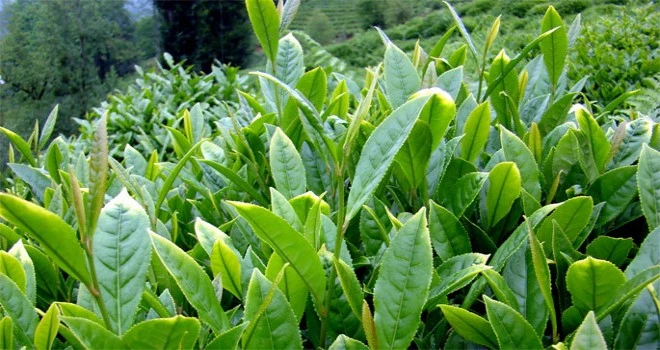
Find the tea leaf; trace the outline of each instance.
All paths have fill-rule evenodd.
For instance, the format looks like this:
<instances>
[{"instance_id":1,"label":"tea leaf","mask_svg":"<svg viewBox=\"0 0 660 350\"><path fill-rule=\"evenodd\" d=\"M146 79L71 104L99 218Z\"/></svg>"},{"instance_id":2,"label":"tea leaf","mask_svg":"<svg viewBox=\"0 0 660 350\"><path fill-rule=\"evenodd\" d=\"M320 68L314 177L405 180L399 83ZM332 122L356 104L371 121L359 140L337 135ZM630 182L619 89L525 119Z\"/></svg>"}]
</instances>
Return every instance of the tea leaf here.
<instances>
[{"instance_id":1,"label":"tea leaf","mask_svg":"<svg viewBox=\"0 0 660 350\"><path fill-rule=\"evenodd\" d=\"M637 194L637 177L635 176L637 171L637 166L624 166L607 172L597 178L589 189L587 193L592 196L595 203L601 202L605 202L605 206L602 209L596 223L597 226L601 226L611 221L623 212Z\"/></svg>"},{"instance_id":2,"label":"tea leaf","mask_svg":"<svg viewBox=\"0 0 660 350\"><path fill-rule=\"evenodd\" d=\"M197 339L200 329L199 321L195 318L179 316L168 318L163 318L148 320L140 323L131 328L122 338L125 347L129 347L135 349L143 348L144 349L150 348L167 349L175 348L184 349L189 349L193 347Z\"/></svg>"},{"instance_id":3,"label":"tea leaf","mask_svg":"<svg viewBox=\"0 0 660 350\"><path fill-rule=\"evenodd\" d=\"M384 76L388 99L393 108L397 108L404 104L412 94L419 90L421 86L421 81L413 64L405 53L398 48L393 43L389 42L385 51L384 64Z\"/></svg>"},{"instance_id":4,"label":"tea leaf","mask_svg":"<svg viewBox=\"0 0 660 350\"><path fill-rule=\"evenodd\" d=\"M551 214L542 222L540 227L537 231L537 236L540 242L551 242L553 231L553 223L557 223L571 243L575 241L580 233L588 224L594 207L592 198L587 196L578 196L570 199L564 202Z\"/></svg>"},{"instance_id":5,"label":"tea leaf","mask_svg":"<svg viewBox=\"0 0 660 350\"><path fill-rule=\"evenodd\" d=\"M108 183L108 141L106 115L104 115L98 122L95 132L90 153L89 167L90 193L91 197L89 203L89 210L87 211L88 219L88 225L90 225L90 232L96 225L103 207Z\"/></svg>"},{"instance_id":6,"label":"tea leaf","mask_svg":"<svg viewBox=\"0 0 660 350\"><path fill-rule=\"evenodd\" d=\"M253 270L252 277L249 283L245 307L245 317L250 323L250 327L254 331L244 333L242 346L246 348L271 349L301 349L302 345L296 316L282 292L257 270Z\"/></svg>"},{"instance_id":7,"label":"tea leaf","mask_svg":"<svg viewBox=\"0 0 660 350\"><path fill-rule=\"evenodd\" d=\"M19 135L10 130L0 126L0 132L2 132L19 151L23 156L30 166L37 167L37 162L32 154L29 144Z\"/></svg>"},{"instance_id":8,"label":"tea leaf","mask_svg":"<svg viewBox=\"0 0 660 350\"><path fill-rule=\"evenodd\" d=\"M575 110L575 116L581 130L588 141L589 152L585 154L590 155L587 164L595 164L597 170L599 174L602 174L609 158L610 149L611 147L605 134L597 122L589 112L585 108L581 107Z\"/></svg>"},{"instance_id":9,"label":"tea leaf","mask_svg":"<svg viewBox=\"0 0 660 350\"><path fill-rule=\"evenodd\" d=\"M578 328L571 344L570 350L606 349L607 345L600 329L596 321L595 316L593 311L589 311L586 317L582 323Z\"/></svg>"},{"instance_id":10,"label":"tea leaf","mask_svg":"<svg viewBox=\"0 0 660 350\"><path fill-rule=\"evenodd\" d=\"M24 246L22 241L17 241L8 252L12 256L17 259L25 273L25 294L33 305L36 304L37 288L37 284L35 270L35 265Z\"/></svg>"},{"instance_id":11,"label":"tea leaf","mask_svg":"<svg viewBox=\"0 0 660 350\"><path fill-rule=\"evenodd\" d=\"M214 288L209 278L199 265L192 258L173 243L151 231L151 238L152 244L157 255L167 270L192 306L197 310L200 319L208 323L215 332L220 334L225 330L229 328L229 322L226 315L215 296Z\"/></svg>"},{"instance_id":12,"label":"tea leaf","mask_svg":"<svg viewBox=\"0 0 660 350\"><path fill-rule=\"evenodd\" d=\"M22 341L27 344L31 345L39 321L38 316L34 308L30 302L15 283L6 275L0 273L0 305L5 313L12 319L15 324L16 334L20 336Z\"/></svg>"},{"instance_id":13,"label":"tea leaf","mask_svg":"<svg viewBox=\"0 0 660 350\"><path fill-rule=\"evenodd\" d=\"M461 217L477 196L485 184L488 178L487 173L477 172L472 172L463 176L455 183L453 188L449 192L449 197L444 204L445 204L447 208L453 212L456 217Z\"/></svg>"},{"instance_id":14,"label":"tea leaf","mask_svg":"<svg viewBox=\"0 0 660 350\"><path fill-rule=\"evenodd\" d=\"M219 239L214 242L212 253L210 255L210 259L211 269L214 276L221 276L223 288L227 290L239 299L242 299L243 293L243 287L241 281L241 260L239 255L229 245L224 239Z\"/></svg>"},{"instance_id":15,"label":"tea leaf","mask_svg":"<svg viewBox=\"0 0 660 350\"><path fill-rule=\"evenodd\" d=\"M565 26L562 19L553 6L550 5L544 16L542 23L542 31L546 32L551 29L559 27L551 35L540 42L539 46L544 59L544 63L552 85L556 87L560 76L564 68L564 62L568 52L568 38L566 32Z\"/></svg>"},{"instance_id":16,"label":"tea leaf","mask_svg":"<svg viewBox=\"0 0 660 350\"><path fill-rule=\"evenodd\" d=\"M383 179L398 152L408 137L423 107L429 99L429 95L412 99L397 109L380 124L371 134L364 146L358 162L346 206L346 217L345 222L349 222L366 202Z\"/></svg>"},{"instance_id":17,"label":"tea leaf","mask_svg":"<svg viewBox=\"0 0 660 350\"><path fill-rule=\"evenodd\" d=\"M515 135L505 128L500 128L500 138L504 155L506 160L515 162L520 172L522 179L522 187L538 201L540 201L541 195L541 189L539 181L539 171L533 155L523 142Z\"/></svg>"},{"instance_id":18,"label":"tea leaf","mask_svg":"<svg viewBox=\"0 0 660 350\"><path fill-rule=\"evenodd\" d=\"M440 304L439 306L448 322L457 333L464 338L469 340L477 344L492 348L497 348L497 338L489 322L483 318L469 311L459 307Z\"/></svg>"},{"instance_id":19,"label":"tea leaf","mask_svg":"<svg viewBox=\"0 0 660 350\"><path fill-rule=\"evenodd\" d=\"M448 210L432 201L430 202L429 223L429 229L431 241L434 249L440 258L446 261L452 257L472 252L472 250L469 237L465 229L457 218Z\"/></svg>"},{"instance_id":20,"label":"tea leaf","mask_svg":"<svg viewBox=\"0 0 660 350\"><path fill-rule=\"evenodd\" d=\"M456 116L456 106L453 100L449 94L441 90L431 89L433 92L431 99L427 102L420 113L419 120L426 122L430 126L432 142L431 141L430 150L435 150L443 139L451 122Z\"/></svg>"},{"instance_id":21,"label":"tea leaf","mask_svg":"<svg viewBox=\"0 0 660 350\"><path fill-rule=\"evenodd\" d=\"M464 135L461 141L461 152L462 158L470 162L474 162L481 153L488 140L488 136L490 128L490 123L491 119L489 103L485 102L476 107L469 115L464 126Z\"/></svg>"},{"instance_id":22,"label":"tea leaf","mask_svg":"<svg viewBox=\"0 0 660 350\"><path fill-rule=\"evenodd\" d=\"M660 279L660 265L655 265L640 272L621 285L617 290L613 290L606 294L612 297L602 304L596 310L596 315L598 320L601 320L613 311L620 307L624 303L630 300L633 296L637 294L648 285Z\"/></svg>"},{"instance_id":23,"label":"tea leaf","mask_svg":"<svg viewBox=\"0 0 660 350\"><path fill-rule=\"evenodd\" d=\"M406 348L412 340L417 329L421 313L428 294L432 271L432 257L431 246L426 225L425 211L423 207L417 214L408 220L393 239L390 246L383 256L379 277L374 288L375 322L378 341L378 345L384 348Z\"/></svg>"},{"instance_id":24,"label":"tea leaf","mask_svg":"<svg viewBox=\"0 0 660 350\"><path fill-rule=\"evenodd\" d=\"M484 296L488 318L495 334L496 334L499 347L503 349L543 349L542 342L530 324L516 311L507 305Z\"/></svg>"},{"instance_id":25,"label":"tea leaf","mask_svg":"<svg viewBox=\"0 0 660 350\"><path fill-rule=\"evenodd\" d=\"M290 199L305 192L306 188L306 182L305 171L302 159L290 139L278 128L275 132L271 140L269 155L270 161L271 171L277 188L286 198Z\"/></svg>"},{"instance_id":26,"label":"tea leaf","mask_svg":"<svg viewBox=\"0 0 660 350\"><path fill-rule=\"evenodd\" d=\"M97 323L84 318L66 316L62 316L61 319L75 337L85 348L96 349L105 349L122 348L123 346L121 339L116 335Z\"/></svg>"},{"instance_id":27,"label":"tea leaf","mask_svg":"<svg viewBox=\"0 0 660 350\"><path fill-rule=\"evenodd\" d=\"M646 145L643 145L639 160L637 176L637 181L639 189L639 195L643 213L646 219L649 229L660 226L660 153Z\"/></svg>"},{"instance_id":28,"label":"tea leaf","mask_svg":"<svg viewBox=\"0 0 660 350\"><path fill-rule=\"evenodd\" d=\"M266 209L252 204L236 202L230 202L241 216L250 224L256 235L269 245L283 260L289 263L303 280L313 296L317 306L323 305L325 294L326 278L320 261L316 252L312 246L301 234L297 232L285 221Z\"/></svg>"},{"instance_id":29,"label":"tea leaf","mask_svg":"<svg viewBox=\"0 0 660 350\"><path fill-rule=\"evenodd\" d=\"M55 214L32 203L11 195L0 193L0 217L15 225L35 239L52 260L60 266L66 272L86 285L91 285L91 280L83 249L77 239L74 229Z\"/></svg>"},{"instance_id":30,"label":"tea leaf","mask_svg":"<svg viewBox=\"0 0 660 350\"><path fill-rule=\"evenodd\" d=\"M350 307L353 312L358 319L361 319L361 309L364 296L360 283L351 267L342 260L340 259L333 258L333 263L337 273L342 289Z\"/></svg>"},{"instance_id":31,"label":"tea leaf","mask_svg":"<svg viewBox=\"0 0 660 350\"><path fill-rule=\"evenodd\" d=\"M486 196L486 203L488 218L488 227L492 227L509 213L514 202L520 195L521 187L521 178L520 173L514 162L503 162L496 165L489 173L488 178L490 184Z\"/></svg>"},{"instance_id":32,"label":"tea leaf","mask_svg":"<svg viewBox=\"0 0 660 350\"><path fill-rule=\"evenodd\" d=\"M241 177L235 172L229 168L217 162L211 160L201 159L199 160L203 163L206 164L226 177L253 198L263 205L269 205L268 201L264 198L262 194L256 191L253 186L248 183Z\"/></svg>"},{"instance_id":33,"label":"tea leaf","mask_svg":"<svg viewBox=\"0 0 660 350\"><path fill-rule=\"evenodd\" d=\"M626 312L620 324L618 333L615 339L614 346L615 349L651 348L657 344L659 336L657 326L660 321L654 300L658 298L652 295L651 288L644 289Z\"/></svg>"},{"instance_id":34,"label":"tea leaf","mask_svg":"<svg viewBox=\"0 0 660 350\"><path fill-rule=\"evenodd\" d=\"M552 332L553 340L556 340L558 335L557 324L557 320L552 293L551 277L547 259L542 246L533 233L534 232L530 232L530 245L535 275L545 302L547 310L549 310L552 327Z\"/></svg>"},{"instance_id":35,"label":"tea leaf","mask_svg":"<svg viewBox=\"0 0 660 350\"><path fill-rule=\"evenodd\" d=\"M413 189L417 188L425 177L431 152L432 134L429 125L421 120L417 120L408 138L396 156L395 161L399 164L401 172Z\"/></svg>"},{"instance_id":36,"label":"tea leaf","mask_svg":"<svg viewBox=\"0 0 660 350\"><path fill-rule=\"evenodd\" d=\"M235 349L237 348L244 330L246 329L250 322L244 322L232 328L218 336L213 340L206 345L206 349L212 350Z\"/></svg>"},{"instance_id":37,"label":"tea leaf","mask_svg":"<svg viewBox=\"0 0 660 350\"><path fill-rule=\"evenodd\" d=\"M358 340L353 339L342 334L336 338L334 342L330 345L329 350L368 350L369 348L364 344Z\"/></svg>"},{"instance_id":38,"label":"tea leaf","mask_svg":"<svg viewBox=\"0 0 660 350\"><path fill-rule=\"evenodd\" d=\"M59 104L57 104L50 113L45 122L43 126L42 131L39 138L38 148L41 149L46 146L51 136L53 131L56 124L59 108Z\"/></svg>"},{"instance_id":39,"label":"tea leaf","mask_svg":"<svg viewBox=\"0 0 660 350\"><path fill-rule=\"evenodd\" d=\"M298 321L302 319L308 299L309 293L308 289L304 281L290 265L285 269L278 286L282 292L283 292L296 316ZM265 271L265 275L270 281L274 282L279 275L280 271L284 268L285 263L281 257L275 253L270 256Z\"/></svg>"},{"instance_id":40,"label":"tea leaf","mask_svg":"<svg viewBox=\"0 0 660 350\"><path fill-rule=\"evenodd\" d=\"M597 259L607 260L618 266L623 265L633 244L632 238L622 239L624 238L614 238L606 236L601 236L593 240L588 246L586 250L587 254Z\"/></svg>"},{"instance_id":41,"label":"tea leaf","mask_svg":"<svg viewBox=\"0 0 660 350\"><path fill-rule=\"evenodd\" d=\"M498 273L492 269L488 269L481 272L483 276L488 283L490 288L497 299L502 302L508 305L515 310L519 311L520 309L518 302L513 292L509 287L505 279Z\"/></svg>"},{"instance_id":42,"label":"tea leaf","mask_svg":"<svg viewBox=\"0 0 660 350\"><path fill-rule=\"evenodd\" d=\"M58 333L59 321L59 313L56 304L52 303L45 314L37 326L34 337L34 342L35 348L42 349L51 349L53 342Z\"/></svg>"},{"instance_id":43,"label":"tea leaf","mask_svg":"<svg viewBox=\"0 0 660 350\"><path fill-rule=\"evenodd\" d=\"M0 251L0 273L8 277L19 287L20 291L24 294L26 293L26 274L19 260L11 255L4 251Z\"/></svg>"},{"instance_id":44,"label":"tea leaf","mask_svg":"<svg viewBox=\"0 0 660 350\"><path fill-rule=\"evenodd\" d=\"M280 21L276 6L272 0L246 0L246 4L248 15L256 36L264 51L267 57L271 62L275 62L278 49L279 33Z\"/></svg>"},{"instance_id":45,"label":"tea leaf","mask_svg":"<svg viewBox=\"0 0 660 350\"><path fill-rule=\"evenodd\" d=\"M566 278L568 290L571 294L574 306L584 313L590 310L598 310L609 302L620 287L625 283L626 279L623 273L613 264L607 261L595 259L590 256L585 259L574 263L568 269Z\"/></svg>"}]
</instances>

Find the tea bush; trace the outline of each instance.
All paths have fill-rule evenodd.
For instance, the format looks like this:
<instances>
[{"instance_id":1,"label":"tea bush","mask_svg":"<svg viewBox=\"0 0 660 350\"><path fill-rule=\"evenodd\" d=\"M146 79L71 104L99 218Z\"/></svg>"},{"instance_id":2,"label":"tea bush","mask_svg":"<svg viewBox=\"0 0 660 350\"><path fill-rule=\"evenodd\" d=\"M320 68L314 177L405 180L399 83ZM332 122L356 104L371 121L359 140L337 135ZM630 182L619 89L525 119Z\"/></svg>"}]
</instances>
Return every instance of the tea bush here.
<instances>
[{"instance_id":1,"label":"tea bush","mask_svg":"<svg viewBox=\"0 0 660 350\"><path fill-rule=\"evenodd\" d=\"M503 50L491 60L487 54L500 30L498 17L478 47L453 9L449 7L467 46L446 55L442 39L429 49L416 46L410 57L380 31L385 50L381 63L364 71L364 85L343 74L327 74L323 67L306 70L303 48L296 37L284 31L299 2L288 2L278 9L271 0L246 0L249 17L268 62L264 70L250 73L259 88L233 93L248 78L219 67L210 77L187 72L180 64L141 76L142 92L130 92L132 100L106 106L99 118L90 121L79 141L49 138L57 117L56 109L27 141L6 129L0 129L12 142L11 176L0 198L0 308L0 342L3 348L332 348L586 348L657 348L660 221L660 128L658 122L639 112L632 115L617 113L618 103L602 107L588 98L578 99L586 80L568 81L566 72L572 49L568 34L579 31L580 21L567 25L553 7L548 7L535 38L514 55ZM139 139L117 137L147 125L123 126L133 113L142 113L157 123L146 137L160 139L159 149L141 145ZM523 64L523 58L536 50L541 53Z\"/></svg>"}]
</instances>

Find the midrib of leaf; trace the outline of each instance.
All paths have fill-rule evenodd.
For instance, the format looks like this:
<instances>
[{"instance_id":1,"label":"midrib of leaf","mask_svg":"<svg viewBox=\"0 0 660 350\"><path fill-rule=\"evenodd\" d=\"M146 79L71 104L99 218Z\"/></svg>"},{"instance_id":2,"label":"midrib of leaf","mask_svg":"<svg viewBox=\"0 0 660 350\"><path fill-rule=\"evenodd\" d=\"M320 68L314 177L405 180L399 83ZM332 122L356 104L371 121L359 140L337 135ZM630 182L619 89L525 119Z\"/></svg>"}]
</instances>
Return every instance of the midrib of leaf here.
<instances>
[{"instance_id":1,"label":"midrib of leaf","mask_svg":"<svg viewBox=\"0 0 660 350\"><path fill-rule=\"evenodd\" d=\"M653 199L651 206L656 209L654 210L656 218L656 223L660 223L660 208L657 207L657 204L660 200L657 196L660 189L656 188L653 176L660 174L660 169L653 168L654 162L649 159L648 164L651 171L651 188L650 192L652 193ZM638 187L640 187L639 180L638 182Z\"/></svg>"},{"instance_id":2,"label":"midrib of leaf","mask_svg":"<svg viewBox=\"0 0 660 350\"><path fill-rule=\"evenodd\" d=\"M119 214L116 219L117 225L116 231L118 234L114 235L116 247L115 252L115 261L120 264L123 262L120 259L121 256L119 247L123 240L120 239L120 236L122 224L123 209L120 205L120 208ZM121 324L122 316L121 307L120 303L116 303L117 327L119 331L119 335L123 334L122 333ZM120 281L119 274L116 274L114 283L115 287L115 298L119 299L121 291L121 285ZM115 268L114 271L118 271Z\"/></svg>"},{"instance_id":3,"label":"midrib of leaf","mask_svg":"<svg viewBox=\"0 0 660 350\"><path fill-rule=\"evenodd\" d=\"M592 303L591 305L595 308L597 304L596 301L597 292L596 294L597 287L596 278L596 272L597 270L595 269L593 264L594 260L589 259L586 261L589 261L589 266L592 273L591 274L592 293L591 300L592 298Z\"/></svg>"},{"instance_id":4,"label":"midrib of leaf","mask_svg":"<svg viewBox=\"0 0 660 350\"><path fill-rule=\"evenodd\" d=\"M403 61L401 57L399 55L395 56L396 62L395 61L396 64L394 68L396 72L396 77L399 81L399 87L403 90L404 94L407 90L407 85L405 82L405 75L401 70L401 62Z\"/></svg>"},{"instance_id":5,"label":"midrib of leaf","mask_svg":"<svg viewBox=\"0 0 660 350\"><path fill-rule=\"evenodd\" d=\"M390 346L394 344L399 326L401 312L403 308L400 306L402 305L405 293L405 289L401 294L398 305L399 305L396 319L391 341L390 342ZM410 278L410 271L412 267L412 262L414 253L414 249L412 249L416 246L418 235L415 233L415 238L413 241L409 256L407 261L410 262L407 266L404 288L408 286L408 282ZM422 224L423 220L421 220L416 231L417 232L422 229Z\"/></svg>"},{"instance_id":6,"label":"midrib of leaf","mask_svg":"<svg viewBox=\"0 0 660 350\"><path fill-rule=\"evenodd\" d=\"M229 273L228 272L228 277L232 285L236 291L236 292L240 294L241 292L241 290L236 283L236 282L233 277L233 274ZM224 257L224 254L220 253L220 258L224 266L229 266L226 261Z\"/></svg>"},{"instance_id":7,"label":"midrib of leaf","mask_svg":"<svg viewBox=\"0 0 660 350\"><path fill-rule=\"evenodd\" d=\"M508 178L512 170L512 169L510 166L504 178L504 181L501 182L502 185L499 188L497 199L495 203L495 206L493 211L493 215L491 218L491 223L490 221L489 226L491 226L495 223L492 220L495 220L495 213L496 213L499 206L499 202L500 202L503 191L502 190L504 184L506 184Z\"/></svg>"}]
</instances>

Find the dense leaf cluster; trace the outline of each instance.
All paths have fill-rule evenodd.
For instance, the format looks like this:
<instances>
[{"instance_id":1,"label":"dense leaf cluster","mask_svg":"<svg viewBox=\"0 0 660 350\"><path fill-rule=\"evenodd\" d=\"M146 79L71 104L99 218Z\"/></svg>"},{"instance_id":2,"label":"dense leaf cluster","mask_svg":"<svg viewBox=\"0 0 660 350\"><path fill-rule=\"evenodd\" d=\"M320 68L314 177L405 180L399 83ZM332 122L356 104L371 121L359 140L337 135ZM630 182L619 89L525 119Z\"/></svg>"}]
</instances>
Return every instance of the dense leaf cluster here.
<instances>
[{"instance_id":1,"label":"dense leaf cluster","mask_svg":"<svg viewBox=\"0 0 660 350\"><path fill-rule=\"evenodd\" d=\"M569 81L566 74L568 54L580 29L579 18L568 27L553 7L547 8L536 37L512 58L503 50L492 60L487 54L500 30L500 17L494 21L483 43L476 44L455 10L447 6L456 24L428 51L417 45L410 57L380 31L384 52L382 63L365 71L364 85L320 67L307 69L301 42L286 30L296 10L297 1L246 0L248 15L268 62L264 71L251 74L260 89L248 92L236 91L246 80L225 67L208 76L192 74L173 62L159 72L141 73L139 88L104 106L79 140L49 139L56 122L57 109L27 141L6 128L0 131L12 141L11 176L0 196L0 348L303 348L460 348L473 347L531 349L634 348L657 347L660 280L660 124L642 113L618 114L617 109L628 93L604 107L578 98L587 80ZM442 55L443 49L454 30L466 40L462 54ZM541 53L524 65L521 61L531 52Z\"/></svg>"}]
</instances>

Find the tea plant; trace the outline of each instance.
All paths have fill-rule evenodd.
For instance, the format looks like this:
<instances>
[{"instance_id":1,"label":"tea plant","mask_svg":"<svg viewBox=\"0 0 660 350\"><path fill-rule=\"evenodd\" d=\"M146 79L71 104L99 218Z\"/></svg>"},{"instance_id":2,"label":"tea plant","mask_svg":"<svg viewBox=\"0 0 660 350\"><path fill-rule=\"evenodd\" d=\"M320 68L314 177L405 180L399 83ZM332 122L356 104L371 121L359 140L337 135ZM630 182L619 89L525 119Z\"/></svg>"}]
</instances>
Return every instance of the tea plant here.
<instances>
[{"instance_id":1,"label":"tea plant","mask_svg":"<svg viewBox=\"0 0 660 350\"><path fill-rule=\"evenodd\" d=\"M446 37L428 51L417 45L411 58L380 32L385 49L383 63L365 71L364 87L339 73L329 76L321 66L305 71L304 53L296 37L285 32L299 2L291 1L275 6L271 0L246 0L249 16L268 61L265 71L250 74L259 82L259 94L238 93L222 104L226 115L211 126L200 105L185 107L161 129L164 152L129 145L111 155L120 145L108 130L117 127L111 109L93 123L89 139L71 143L59 138L47 145L58 111L26 141L7 129L1 129L14 146L10 166L14 174L0 200L0 262L0 342L3 348L305 348L447 348L481 346L491 348L640 348L657 346L660 233L660 128L657 122L639 113L634 120L612 115L617 103L598 108L583 97L584 105L575 103L586 81L568 82L566 69L571 40L579 31L579 21L567 26L552 6L547 9L537 37L512 58L503 50L491 62L485 54L496 40L501 19L494 21L483 47L477 48L454 8L447 5L466 44L463 55L441 56ZM521 67L521 61L536 48L542 54ZM477 72L468 75L463 64L470 59Z\"/></svg>"}]
</instances>

